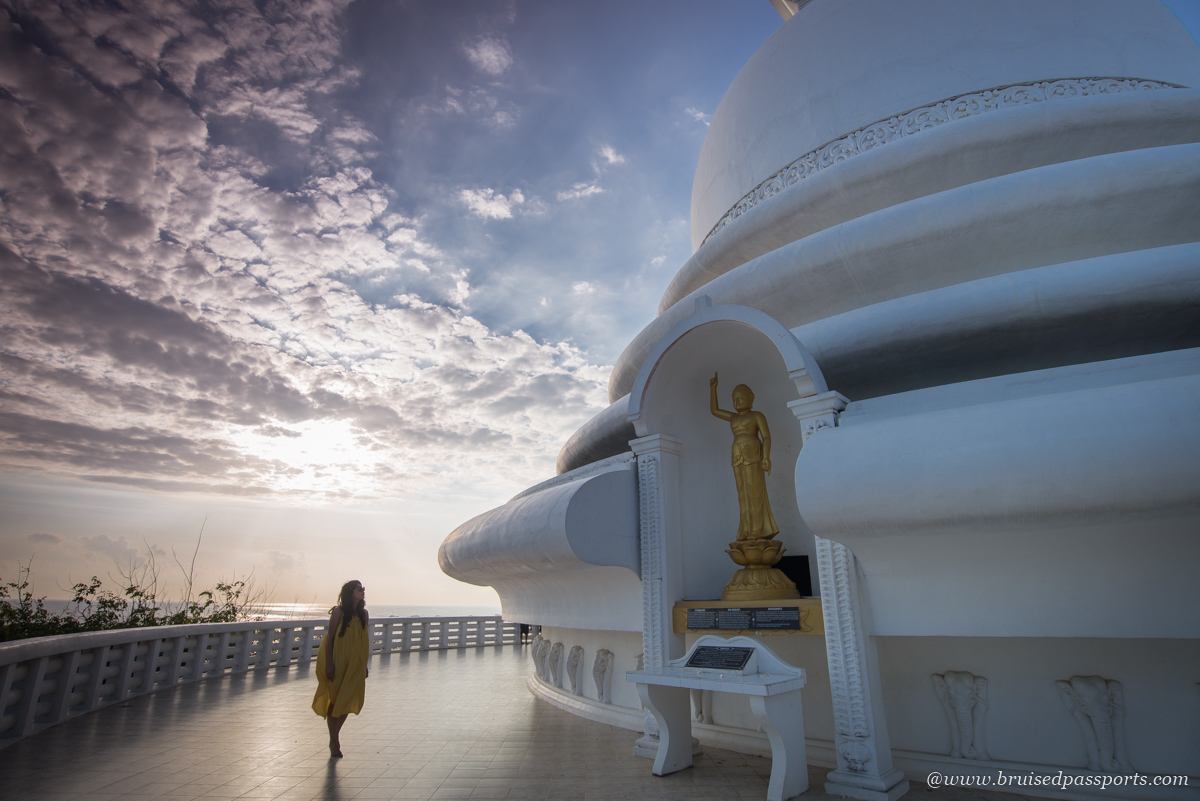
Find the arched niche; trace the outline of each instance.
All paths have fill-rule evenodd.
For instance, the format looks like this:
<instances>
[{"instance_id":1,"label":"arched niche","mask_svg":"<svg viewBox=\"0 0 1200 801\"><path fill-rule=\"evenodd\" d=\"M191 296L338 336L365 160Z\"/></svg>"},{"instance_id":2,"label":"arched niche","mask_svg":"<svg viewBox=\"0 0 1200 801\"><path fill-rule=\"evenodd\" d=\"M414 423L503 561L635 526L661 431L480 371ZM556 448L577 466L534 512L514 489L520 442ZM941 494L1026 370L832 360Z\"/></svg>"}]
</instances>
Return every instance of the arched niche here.
<instances>
[{"instance_id":1,"label":"arched niche","mask_svg":"<svg viewBox=\"0 0 1200 801\"><path fill-rule=\"evenodd\" d=\"M772 472L767 478L768 496L788 555L808 554L814 590L817 586L813 535L798 513L794 480L796 461L802 446L802 429L787 403L828 391L823 376L805 347L779 321L757 310L740 306L712 306L706 297L698 301L696 312L672 328L651 352L640 371L630 395L629 418L639 436L661 434L683 442L680 456L680 515L683 557L683 596L689 599L715 599L737 568L724 551L736 536L739 512L731 461L732 433L728 423L710 414L709 383L715 372L719 375L718 401L721 408L732 410L731 391L739 384L747 384L755 393L754 408L766 415L772 436Z\"/></svg>"}]
</instances>

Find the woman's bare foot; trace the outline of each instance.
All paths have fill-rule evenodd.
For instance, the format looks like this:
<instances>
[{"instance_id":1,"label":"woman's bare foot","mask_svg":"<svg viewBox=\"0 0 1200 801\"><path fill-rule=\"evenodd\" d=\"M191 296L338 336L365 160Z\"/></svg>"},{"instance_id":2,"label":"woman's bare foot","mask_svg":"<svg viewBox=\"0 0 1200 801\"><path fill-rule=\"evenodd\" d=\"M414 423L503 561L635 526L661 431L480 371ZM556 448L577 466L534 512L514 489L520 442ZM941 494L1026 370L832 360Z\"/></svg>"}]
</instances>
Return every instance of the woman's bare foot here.
<instances>
[{"instance_id":1,"label":"woman's bare foot","mask_svg":"<svg viewBox=\"0 0 1200 801\"><path fill-rule=\"evenodd\" d=\"M340 748L340 743L338 744L331 743L330 746L331 758L340 758L344 756Z\"/></svg>"}]
</instances>

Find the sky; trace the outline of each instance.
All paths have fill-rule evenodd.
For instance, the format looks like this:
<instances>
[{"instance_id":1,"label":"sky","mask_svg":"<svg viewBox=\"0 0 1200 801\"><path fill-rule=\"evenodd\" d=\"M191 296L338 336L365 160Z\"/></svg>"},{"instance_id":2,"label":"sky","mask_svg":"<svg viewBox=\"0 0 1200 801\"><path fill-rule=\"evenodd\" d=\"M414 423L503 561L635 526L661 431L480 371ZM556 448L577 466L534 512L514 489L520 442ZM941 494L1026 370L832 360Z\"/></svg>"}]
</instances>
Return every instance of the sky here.
<instances>
[{"instance_id":1,"label":"sky","mask_svg":"<svg viewBox=\"0 0 1200 801\"><path fill-rule=\"evenodd\" d=\"M576 3L559 0L256 0L61 0L0 0L0 548L0 582L31 561L36 594L62 598L73 583L97 574L116 585L131 565L154 563L162 595L176 594L195 548L197 586L249 576L278 602L330 603L345 579L363 580L372 601L385 604L495 604L494 591L457 583L437 569L436 548L454 527L552 474L558 450L570 433L607 404L607 375L621 349L653 316L663 289L689 255L690 184L708 121L737 71L782 22L767 0L676 0ZM1170 3L1194 31L1200 30L1200 0Z\"/></svg>"},{"instance_id":2,"label":"sky","mask_svg":"<svg viewBox=\"0 0 1200 801\"><path fill-rule=\"evenodd\" d=\"M607 404L607 374L624 345L652 318L662 290L689 254L690 183L708 121L738 69L782 21L766 0L577 3L486 0L140 1L4 0L0 22L0 580L9 581L31 558L36 593L54 598L92 574L119 582L122 571L153 558L162 594L176 593L199 537L196 585L250 575L279 602L327 603L349 577L363 580L376 604L496 604L494 591L454 582L437 569L436 549L453 528L550 475L564 439Z\"/></svg>"}]
</instances>

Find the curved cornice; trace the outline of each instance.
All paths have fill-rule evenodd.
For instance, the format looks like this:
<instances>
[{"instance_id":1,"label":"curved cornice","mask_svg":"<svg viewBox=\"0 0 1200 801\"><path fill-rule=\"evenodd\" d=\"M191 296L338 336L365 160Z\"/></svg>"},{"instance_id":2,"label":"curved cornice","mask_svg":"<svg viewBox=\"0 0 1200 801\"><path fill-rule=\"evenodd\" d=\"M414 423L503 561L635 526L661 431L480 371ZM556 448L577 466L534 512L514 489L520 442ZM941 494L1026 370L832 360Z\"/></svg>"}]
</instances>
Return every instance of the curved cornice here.
<instances>
[{"instance_id":1,"label":"curved cornice","mask_svg":"<svg viewBox=\"0 0 1200 801\"><path fill-rule=\"evenodd\" d=\"M709 231L701 243L702 247L732 221L750 209L823 169L886 144L949 123L997 110L1061 99L1181 87L1168 83L1127 78L1072 78L1004 86L960 95L877 121L835 139L799 157L764 180L732 206Z\"/></svg>"},{"instance_id":2,"label":"curved cornice","mask_svg":"<svg viewBox=\"0 0 1200 801\"><path fill-rule=\"evenodd\" d=\"M644 360L629 394L627 418L634 426L639 437L648 435L642 420L642 404L646 389L661 359L683 337L698 327L718 322L736 322L753 327L766 336L780 353L789 377L795 384L798 397L802 398L828 392L828 387L819 366L809 351L788 328L767 313L751 307L733 304L713 306L710 298L703 295L697 298L694 312L674 325L657 341Z\"/></svg>"}]
</instances>

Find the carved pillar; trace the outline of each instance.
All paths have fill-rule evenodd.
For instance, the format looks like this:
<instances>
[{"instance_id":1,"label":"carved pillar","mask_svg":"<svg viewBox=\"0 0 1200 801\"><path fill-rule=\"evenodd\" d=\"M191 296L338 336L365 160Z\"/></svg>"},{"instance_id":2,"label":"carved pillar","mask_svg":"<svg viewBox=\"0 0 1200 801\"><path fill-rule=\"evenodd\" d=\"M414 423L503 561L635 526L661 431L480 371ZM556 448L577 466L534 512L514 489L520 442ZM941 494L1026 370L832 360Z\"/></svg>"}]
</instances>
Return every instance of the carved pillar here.
<instances>
[{"instance_id":1,"label":"carved pillar","mask_svg":"<svg viewBox=\"0 0 1200 801\"><path fill-rule=\"evenodd\" d=\"M835 746L838 768L827 775L826 793L873 801L894 801L909 790L909 784L901 771L893 767L889 740L882 702L877 655L868 625L855 558L846 546L817 536L816 541L817 562L824 613L826 645L835 722Z\"/></svg>"},{"instance_id":2,"label":"carved pillar","mask_svg":"<svg viewBox=\"0 0 1200 801\"><path fill-rule=\"evenodd\" d=\"M679 455L682 443L664 435L651 435L630 441L630 446L638 458L641 570L643 597L643 647L644 669L663 668L668 661L684 655L684 637L673 632L672 611L674 603L682 598L682 558L681 547ZM650 713L644 710L646 718L645 736L637 741L635 753L643 756L654 757L658 746L658 731Z\"/></svg>"},{"instance_id":3,"label":"carved pillar","mask_svg":"<svg viewBox=\"0 0 1200 801\"><path fill-rule=\"evenodd\" d=\"M682 443L664 435L652 435L630 441L630 445L638 459L640 526L641 574L643 593L643 638L645 669L663 668L668 660L684 656L684 637L673 632L671 613L674 603L682 598L682 562L679 505L679 455Z\"/></svg>"},{"instance_id":4,"label":"carved pillar","mask_svg":"<svg viewBox=\"0 0 1200 801\"><path fill-rule=\"evenodd\" d=\"M864 601L855 557L844 545L816 536L816 555L824 617L827 656L834 713L837 769L828 774L825 789L828 794L873 801L894 801L908 791L909 785L902 772L893 766L882 700L877 656ZM788 403L801 425L803 444L819 432L837 427L839 415L849 401L839 393L830 391Z\"/></svg>"}]
</instances>

